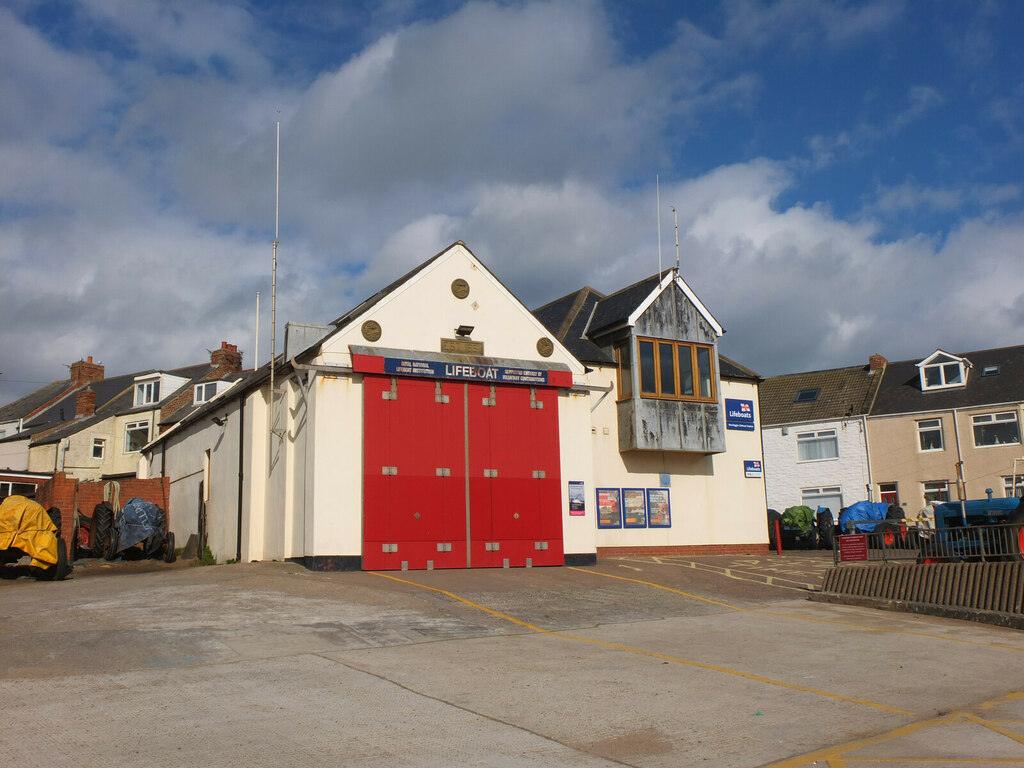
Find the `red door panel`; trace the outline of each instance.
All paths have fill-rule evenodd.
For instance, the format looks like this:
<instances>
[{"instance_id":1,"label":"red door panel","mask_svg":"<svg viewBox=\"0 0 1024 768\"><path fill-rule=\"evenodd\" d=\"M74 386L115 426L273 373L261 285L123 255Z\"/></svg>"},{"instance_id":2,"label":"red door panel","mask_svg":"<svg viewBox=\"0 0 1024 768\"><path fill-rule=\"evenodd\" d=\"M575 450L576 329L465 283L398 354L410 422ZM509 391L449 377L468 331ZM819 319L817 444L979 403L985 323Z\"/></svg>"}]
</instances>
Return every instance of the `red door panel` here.
<instances>
[{"instance_id":1,"label":"red door panel","mask_svg":"<svg viewBox=\"0 0 1024 768\"><path fill-rule=\"evenodd\" d=\"M365 376L363 384L364 393L363 502L363 567L367 569L401 568L396 554L383 552L384 545L392 543L393 526L390 515L392 507L390 500L393 477L383 473L382 468L392 465L389 444L391 411L388 407L391 403L382 399L382 393L391 391L390 378Z\"/></svg>"},{"instance_id":2,"label":"red door panel","mask_svg":"<svg viewBox=\"0 0 1024 768\"><path fill-rule=\"evenodd\" d=\"M494 434L494 420L495 407L485 403L491 397L491 386L469 382L466 386L469 423L468 437L469 447L470 516L470 567L501 567L503 555L500 550L489 549L496 541L492 515L495 478L487 475L494 469L494 443L505 436Z\"/></svg>"},{"instance_id":3,"label":"red door panel","mask_svg":"<svg viewBox=\"0 0 1024 768\"><path fill-rule=\"evenodd\" d=\"M562 522L559 431L558 426L558 394L556 390L537 388L536 400L544 406L534 411L533 430L533 441L536 447L537 461L545 474L544 478L537 480L537 499L538 521L536 541L546 543L547 549L534 550L533 561L534 565L564 565Z\"/></svg>"}]
</instances>

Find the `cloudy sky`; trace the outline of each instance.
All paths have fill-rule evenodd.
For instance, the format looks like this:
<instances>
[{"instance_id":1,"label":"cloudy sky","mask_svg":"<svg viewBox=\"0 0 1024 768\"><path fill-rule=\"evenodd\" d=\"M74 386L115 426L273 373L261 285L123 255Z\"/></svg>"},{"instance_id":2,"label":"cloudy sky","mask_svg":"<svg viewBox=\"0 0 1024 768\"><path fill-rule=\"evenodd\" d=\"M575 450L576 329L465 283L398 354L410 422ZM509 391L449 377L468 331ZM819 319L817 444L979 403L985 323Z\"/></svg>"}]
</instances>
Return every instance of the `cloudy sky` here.
<instances>
[{"instance_id":1,"label":"cloudy sky","mask_svg":"<svg viewBox=\"0 0 1024 768\"><path fill-rule=\"evenodd\" d=\"M64 364L92 353L111 373L199 361L224 338L240 344L251 363L255 292L268 296L272 230L274 120L282 121L281 319L323 323L453 240L462 239L532 307L584 284L612 290L657 270L655 173L661 176L665 244L671 243L671 203L680 211L683 274L727 328L722 351L766 374L859 362L876 350L893 359L921 355L938 346L961 351L1024 341L1024 3L785 0L631 4L587 2L457 3L297 3L136 0L0 1L0 402L65 374Z\"/></svg>"}]
</instances>

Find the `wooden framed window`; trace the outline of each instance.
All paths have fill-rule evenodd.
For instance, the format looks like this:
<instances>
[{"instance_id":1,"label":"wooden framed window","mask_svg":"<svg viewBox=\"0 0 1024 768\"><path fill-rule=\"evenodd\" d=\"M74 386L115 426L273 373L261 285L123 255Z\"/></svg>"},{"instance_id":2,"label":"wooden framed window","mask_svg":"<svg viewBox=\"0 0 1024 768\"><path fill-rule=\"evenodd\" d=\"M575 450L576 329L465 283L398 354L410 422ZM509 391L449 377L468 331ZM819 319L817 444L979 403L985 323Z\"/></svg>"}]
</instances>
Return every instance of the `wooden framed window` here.
<instances>
[{"instance_id":1,"label":"wooden framed window","mask_svg":"<svg viewBox=\"0 0 1024 768\"><path fill-rule=\"evenodd\" d=\"M639 367L641 397L677 400L692 400L706 402L716 402L713 347L705 345L640 337L637 342L637 356Z\"/></svg>"},{"instance_id":2,"label":"wooden framed window","mask_svg":"<svg viewBox=\"0 0 1024 768\"><path fill-rule=\"evenodd\" d=\"M615 348L615 356L617 363L617 400L620 401L632 399L632 357L630 344L626 343Z\"/></svg>"}]
</instances>

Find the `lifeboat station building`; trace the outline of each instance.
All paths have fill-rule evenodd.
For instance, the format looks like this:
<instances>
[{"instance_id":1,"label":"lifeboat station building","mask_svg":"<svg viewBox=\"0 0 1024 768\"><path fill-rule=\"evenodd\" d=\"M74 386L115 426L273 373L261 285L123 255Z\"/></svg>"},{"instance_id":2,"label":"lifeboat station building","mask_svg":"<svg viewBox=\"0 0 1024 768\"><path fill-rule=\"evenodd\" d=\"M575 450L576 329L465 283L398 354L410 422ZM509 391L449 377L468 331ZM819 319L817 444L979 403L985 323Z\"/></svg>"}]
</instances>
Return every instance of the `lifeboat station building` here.
<instances>
[{"instance_id":1,"label":"lifeboat station building","mask_svg":"<svg viewBox=\"0 0 1024 768\"><path fill-rule=\"evenodd\" d=\"M295 560L315 569L418 569L549 566L593 563L601 553L763 552L768 548L756 374L718 353L721 325L674 269L606 295L586 287L531 311L461 242L456 242L325 327L288 325L285 354L276 359L272 393L270 364L249 373L149 443L142 452L139 477L170 476L170 522L180 542L195 533L219 560Z\"/></svg>"}]
</instances>

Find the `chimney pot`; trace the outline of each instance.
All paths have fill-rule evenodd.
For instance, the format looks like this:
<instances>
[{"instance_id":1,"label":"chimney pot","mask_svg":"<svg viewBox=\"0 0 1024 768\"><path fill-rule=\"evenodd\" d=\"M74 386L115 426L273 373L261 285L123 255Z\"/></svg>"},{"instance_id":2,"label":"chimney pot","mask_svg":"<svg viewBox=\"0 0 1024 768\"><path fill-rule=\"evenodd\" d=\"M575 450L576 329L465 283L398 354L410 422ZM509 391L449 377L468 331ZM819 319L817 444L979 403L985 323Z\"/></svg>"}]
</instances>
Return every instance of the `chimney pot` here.
<instances>
[{"instance_id":1,"label":"chimney pot","mask_svg":"<svg viewBox=\"0 0 1024 768\"><path fill-rule=\"evenodd\" d=\"M238 351L238 346L223 340L219 349L215 350L211 353L211 365L219 369L219 373L224 374L240 372L242 365L242 353Z\"/></svg>"},{"instance_id":2,"label":"chimney pot","mask_svg":"<svg viewBox=\"0 0 1024 768\"><path fill-rule=\"evenodd\" d=\"M104 365L93 362L93 357L89 356L87 360L80 360L70 365L70 377L72 386L79 386L104 379Z\"/></svg>"},{"instance_id":3,"label":"chimney pot","mask_svg":"<svg viewBox=\"0 0 1024 768\"><path fill-rule=\"evenodd\" d=\"M869 357L869 370L873 371L882 370L888 365L888 361L882 354L875 353Z\"/></svg>"}]
</instances>

